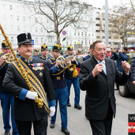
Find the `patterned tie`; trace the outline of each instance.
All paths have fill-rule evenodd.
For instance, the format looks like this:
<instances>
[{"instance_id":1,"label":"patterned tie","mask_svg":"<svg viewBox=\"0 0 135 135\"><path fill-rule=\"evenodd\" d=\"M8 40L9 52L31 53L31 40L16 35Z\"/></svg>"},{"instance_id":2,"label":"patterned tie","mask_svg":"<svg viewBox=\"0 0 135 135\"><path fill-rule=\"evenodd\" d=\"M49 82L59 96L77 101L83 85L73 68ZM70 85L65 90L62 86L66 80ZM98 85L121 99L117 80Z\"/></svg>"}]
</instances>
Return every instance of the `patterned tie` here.
<instances>
[{"instance_id":1,"label":"patterned tie","mask_svg":"<svg viewBox=\"0 0 135 135\"><path fill-rule=\"evenodd\" d=\"M101 61L98 63L102 63L103 67L103 70L106 75L107 73L106 72L106 68L105 61Z\"/></svg>"}]
</instances>

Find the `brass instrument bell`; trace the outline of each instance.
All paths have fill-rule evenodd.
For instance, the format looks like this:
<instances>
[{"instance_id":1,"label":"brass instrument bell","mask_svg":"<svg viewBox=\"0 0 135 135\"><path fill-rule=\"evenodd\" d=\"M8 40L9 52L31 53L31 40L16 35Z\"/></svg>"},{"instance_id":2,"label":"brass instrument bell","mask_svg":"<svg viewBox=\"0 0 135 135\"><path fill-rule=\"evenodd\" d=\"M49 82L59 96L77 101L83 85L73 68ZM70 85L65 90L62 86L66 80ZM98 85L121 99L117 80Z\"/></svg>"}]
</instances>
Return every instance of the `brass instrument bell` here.
<instances>
[{"instance_id":1,"label":"brass instrument bell","mask_svg":"<svg viewBox=\"0 0 135 135\"><path fill-rule=\"evenodd\" d=\"M10 63L15 61L15 59L12 53L7 53L3 55L6 57L6 63Z\"/></svg>"}]
</instances>

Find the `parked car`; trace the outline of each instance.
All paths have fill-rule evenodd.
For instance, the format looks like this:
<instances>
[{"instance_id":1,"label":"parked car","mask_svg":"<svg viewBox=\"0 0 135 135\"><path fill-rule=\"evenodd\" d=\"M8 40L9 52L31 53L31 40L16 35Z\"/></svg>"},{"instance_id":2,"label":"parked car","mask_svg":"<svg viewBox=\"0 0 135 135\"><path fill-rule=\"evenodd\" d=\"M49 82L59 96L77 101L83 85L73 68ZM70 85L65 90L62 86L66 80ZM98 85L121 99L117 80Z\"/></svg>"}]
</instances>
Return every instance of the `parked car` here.
<instances>
[{"instance_id":1,"label":"parked car","mask_svg":"<svg viewBox=\"0 0 135 135\"><path fill-rule=\"evenodd\" d=\"M135 85L133 85L132 80L130 77L127 82L124 86L119 86L119 92L121 96L126 97L130 96L130 94L135 94ZM133 52L130 52L129 55L130 57L128 62L129 62L130 65L131 63L132 58L135 54L134 50Z\"/></svg>"},{"instance_id":2,"label":"parked car","mask_svg":"<svg viewBox=\"0 0 135 135\"><path fill-rule=\"evenodd\" d=\"M124 86L119 86L119 92L121 96L126 97L130 96L130 94L135 94L135 84L134 86L130 77L127 82Z\"/></svg>"}]
</instances>

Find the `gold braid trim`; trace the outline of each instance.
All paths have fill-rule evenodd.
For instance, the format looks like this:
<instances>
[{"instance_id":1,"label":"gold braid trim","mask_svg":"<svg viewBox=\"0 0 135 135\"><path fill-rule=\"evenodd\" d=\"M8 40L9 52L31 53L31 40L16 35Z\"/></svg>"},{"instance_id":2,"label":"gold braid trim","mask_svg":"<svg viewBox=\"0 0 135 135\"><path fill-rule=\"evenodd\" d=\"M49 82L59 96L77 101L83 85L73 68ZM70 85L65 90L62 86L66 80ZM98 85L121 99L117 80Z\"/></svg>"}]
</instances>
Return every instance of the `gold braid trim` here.
<instances>
[{"instance_id":1,"label":"gold braid trim","mask_svg":"<svg viewBox=\"0 0 135 135\"><path fill-rule=\"evenodd\" d=\"M40 91L45 99L47 101L46 99L47 99L47 97L43 87L40 81L39 80L35 75L27 66L21 59L19 59L20 61L26 69L26 70L28 73L31 73L29 75L32 75L32 79L34 80L34 84L36 84L37 87L39 87L40 86L41 88L39 90L41 89L41 91ZM37 85L37 83L35 83L35 80L38 82L39 85ZM35 78L33 79L33 78ZM34 80L34 79L36 79ZM43 91L42 90L43 90ZM45 97L44 96L45 96ZM48 106L48 105L47 106Z\"/></svg>"},{"instance_id":2,"label":"gold braid trim","mask_svg":"<svg viewBox=\"0 0 135 135\"><path fill-rule=\"evenodd\" d=\"M50 74L53 75L51 76L58 75L64 72L67 68L62 69L59 73L54 74Z\"/></svg>"},{"instance_id":3,"label":"gold braid trim","mask_svg":"<svg viewBox=\"0 0 135 135\"><path fill-rule=\"evenodd\" d=\"M6 62L4 62L4 65L3 63L2 68L5 66Z\"/></svg>"},{"instance_id":4,"label":"gold braid trim","mask_svg":"<svg viewBox=\"0 0 135 135\"><path fill-rule=\"evenodd\" d=\"M23 70L21 66L15 53L13 48L12 47L11 43L10 42L3 29L1 25L0 26L0 27L2 34L4 37L6 41L9 46L10 49L17 64L21 71L21 73L27 84L31 91L32 91L32 87L29 82L24 71Z\"/></svg>"},{"instance_id":5,"label":"gold braid trim","mask_svg":"<svg viewBox=\"0 0 135 135\"><path fill-rule=\"evenodd\" d=\"M25 80L30 90L30 91L34 91L32 86L30 82L27 77L26 73L24 69L20 63L14 51L14 49L13 49L11 44L8 38L5 33L4 29L2 27L0 23L0 27L2 34L4 37L7 43L8 44L11 51L13 55L15 62L16 60L17 66L16 64L17 69L20 69L18 70L22 76ZM40 98L37 97L38 98L34 101L39 105L40 108L42 103L42 102ZM50 111L48 107L47 107L45 103L45 108L48 114L50 113Z\"/></svg>"},{"instance_id":6,"label":"gold braid trim","mask_svg":"<svg viewBox=\"0 0 135 135\"><path fill-rule=\"evenodd\" d=\"M38 103L39 107L42 107L43 106L43 102L42 104L43 101L45 105L45 109L49 115L50 111L48 105L47 98L46 94L42 85L38 79L33 73L21 59L19 59L19 60L22 65L23 69L26 73L26 75L30 83L30 84L34 84L32 86L33 91L36 91L40 97L41 98L39 102L37 101L34 102ZM21 75L21 71L20 70L15 63L13 63L17 69L20 73Z\"/></svg>"},{"instance_id":7,"label":"gold braid trim","mask_svg":"<svg viewBox=\"0 0 135 135\"><path fill-rule=\"evenodd\" d=\"M38 88L38 90L37 89L35 89L37 91L39 90L41 94L39 94L40 97L43 101L45 103L45 105L48 109L49 111L48 102L47 102L47 97L45 91L40 81L39 80L32 71L28 67L21 59L18 60L21 62L21 64L25 67L26 72L28 72L29 73L29 76L28 77L30 76L29 82L32 78L34 85ZM35 78L33 79L33 78ZM34 79L36 79L34 80ZM30 75L31 75L31 76ZM32 76L32 77L31 77ZM35 81L36 80L36 81Z\"/></svg>"},{"instance_id":8,"label":"gold braid trim","mask_svg":"<svg viewBox=\"0 0 135 135\"><path fill-rule=\"evenodd\" d=\"M56 62L55 58L50 58L49 61L51 64L57 63ZM55 60L54 63L50 60L52 59Z\"/></svg>"},{"instance_id":9,"label":"gold braid trim","mask_svg":"<svg viewBox=\"0 0 135 135\"><path fill-rule=\"evenodd\" d=\"M51 65L52 63L52 65L56 63L56 62L55 58L50 58L49 61ZM65 71L67 68L68 67L64 68L60 71L61 72L54 74L56 73L52 74L50 75L56 76L54 75L58 75ZM50 59L55 60L54 62L50 61L52 60Z\"/></svg>"}]
</instances>

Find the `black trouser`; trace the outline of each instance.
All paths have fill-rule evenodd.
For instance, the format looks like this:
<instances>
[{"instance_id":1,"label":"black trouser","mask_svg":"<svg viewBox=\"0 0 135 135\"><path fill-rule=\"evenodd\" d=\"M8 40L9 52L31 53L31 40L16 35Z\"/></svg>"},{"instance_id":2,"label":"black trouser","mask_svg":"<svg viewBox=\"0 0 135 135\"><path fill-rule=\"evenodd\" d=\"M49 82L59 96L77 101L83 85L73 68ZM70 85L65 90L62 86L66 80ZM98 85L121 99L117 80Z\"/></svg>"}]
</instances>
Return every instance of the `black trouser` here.
<instances>
[{"instance_id":1,"label":"black trouser","mask_svg":"<svg viewBox=\"0 0 135 135\"><path fill-rule=\"evenodd\" d=\"M45 117L38 121L20 121L16 120L17 127L19 132L19 135L31 135L31 129L33 123L34 135L47 135L47 131L48 121L48 116L45 116Z\"/></svg>"},{"instance_id":2,"label":"black trouser","mask_svg":"<svg viewBox=\"0 0 135 135\"><path fill-rule=\"evenodd\" d=\"M106 118L103 120L92 120L90 119L89 121L92 129L93 135L111 135L111 131L112 123L113 113L110 105L109 104L108 112Z\"/></svg>"}]
</instances>

